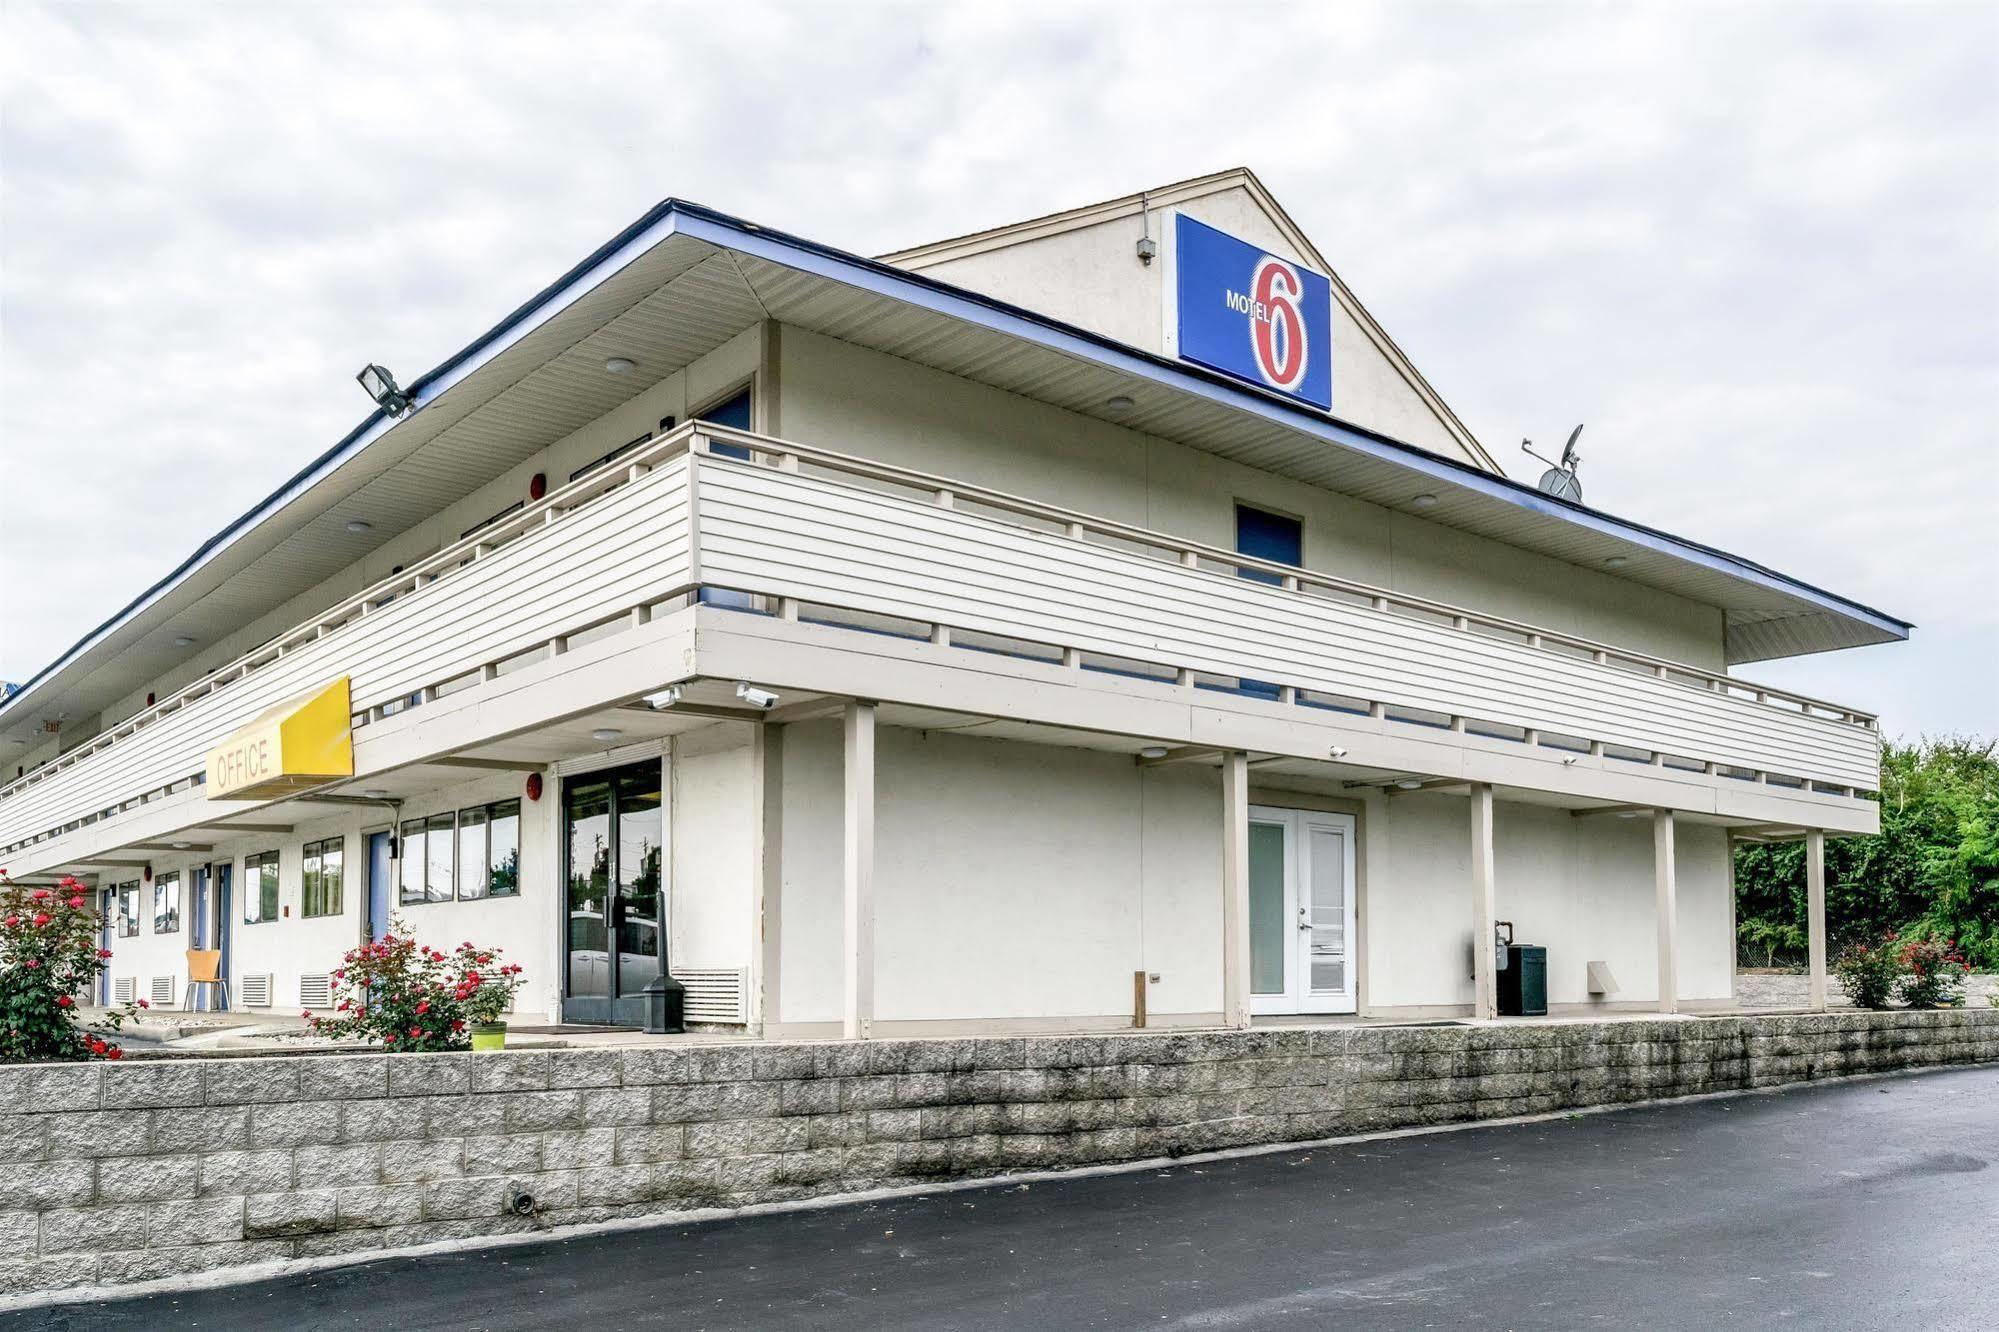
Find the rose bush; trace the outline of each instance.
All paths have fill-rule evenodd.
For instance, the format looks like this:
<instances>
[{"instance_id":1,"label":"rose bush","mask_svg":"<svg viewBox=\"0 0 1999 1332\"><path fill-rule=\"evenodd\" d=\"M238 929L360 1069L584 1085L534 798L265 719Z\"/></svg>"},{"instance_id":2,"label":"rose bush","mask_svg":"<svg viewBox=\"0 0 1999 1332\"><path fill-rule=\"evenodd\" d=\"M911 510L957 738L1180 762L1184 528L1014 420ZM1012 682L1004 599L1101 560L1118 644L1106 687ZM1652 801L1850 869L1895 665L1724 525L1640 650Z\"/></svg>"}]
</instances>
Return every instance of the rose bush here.
<instances>
[{"instance_id":1,"label":"rose bush","mask_svg":"<svg viewBox=\"0 0 1999 1332\"><path fill-rule=\"evenodd\" d=\"M77 995L90 996L111 954L98 946L100 914L89 905L89 891L74 878L63 878L54 889L18 886L0 870L0 1061L118 1059L124 1051L109 1039L144 1002L111 1010L90 1024L80 1020Z\"/></svg>"},{"instance_id":2,"label":"rose bush","mask_svg":"<svg viewBox=\"0 0 1999 1332\"><path fill-rule=\"evenodd\" d=\"M1894 993L1902 971L1900 942L1892 933L1875 942L1857 941L1841 951L1830 970L1842 983L1849 999L1856 1007L1867 1009L1886 1009Z\"/></svg>"},{"instance_id":3,"label":"rose bush","mask_svg":"<svg viewBox=\"0 0 1999 1332\"><path fill-rule=\"evenodd\" d=\"M1967 971L1966 961L1953 942L1929 938L1918 938L1904 944L1898 957L1902 974L1898 994L1906 1005L1912 1008L1956 1007L1963 1002L1962 988Z\"/></svg>"},{"instance_id":4,"label":"rose bush","mask_svg":"<svg viewBox=\"0 0 1999 1332\"><path fill-rule=\"evenodd\" d=\"M500 950L463 942L449 954L419 942L394 920L383 938L345 953L341 967L333 971L333 1015L304 1014L313 1033L333 1038L375 1041L391 1052L467 1049L469 1025L499 1020L521 983L521 966L502 962Z\"/></svg>"}]
</instances>

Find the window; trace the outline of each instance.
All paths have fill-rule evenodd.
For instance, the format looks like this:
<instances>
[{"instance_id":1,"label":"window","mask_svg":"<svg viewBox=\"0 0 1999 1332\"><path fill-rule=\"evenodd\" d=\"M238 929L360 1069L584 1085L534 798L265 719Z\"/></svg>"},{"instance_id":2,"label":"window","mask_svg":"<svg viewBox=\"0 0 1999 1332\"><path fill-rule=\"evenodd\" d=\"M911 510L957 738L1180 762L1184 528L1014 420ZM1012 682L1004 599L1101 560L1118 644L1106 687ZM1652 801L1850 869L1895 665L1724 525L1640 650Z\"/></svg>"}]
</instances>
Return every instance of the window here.
<instances>
[{"instance_id":1,"label":"window","mask_svg":"<svg viewBox=\"0 0 1999 1332\"><path fill-rule=\"evenodd\" d=\"M513 896L519 894L519 839L520 803L517 799L498 803L487 807L490 831L488 850L488 893L492 897Z\"/></svg>"},{"instance_id":2,"label":"window","mask_svg":"<svg viewBox=\"0 0 1999 1332\"><path fill-rule=\"evenodd\" d=\"M302 888L302 917L332 916L341 914L343 906L344 870L344 837L335 837L306 844L302 850L301 866Z\"/></svg>"},{"instance_id":3,"label":"window","mask_svg":"<svg viewBox=\"0 0 1999 1332\"><path fill-rule=\"evenodd\" d=\"M519 800L509 800L458 812L458 897L462 900L518 895Z\"/></svg>"},{"instance_id":4,"label":"window","mask_svg":"<svg viewBox=\"0 0 1999 1332\"><path fill-rule=\"evenodd\" d=\"M179 873L156 874L153 886L153 920L152 933L157 934L178 933L180 926L181 890Z\"/></svg>"},{"instance_id":5,"label":"window","mask_svg":"<svg viewBox=\"0 0 1999 1332\"><path fill-rule=\"evenodd\" d=\"M467 538L498 523L502 520L521 510L524 506L524 501L516 500L486 519L475 524L461 533L460 540Z\"/></svg>"},{"instance_id":6,"label":"window","mask_svg":"<svg viewBox=\"0 0 1999 1332\"><path fill-rule=\"evenodd\" d=\"M427 818L405 821L401 826L400 888L399 901L406 905L448 901L453 897L453 872L455 860L455 816L449 812Z\"/></svg>"},{"instance_id":7,"label":"window","mask_svg":"<svg viewBox=\"0 0 1999 1332\"><path fill-rule=\"evenodd\" d=\"M275 850L246 857L244 863L244 923L262 923L277 920L279 912L279 855Z\"/></svg>"},{"instance_id":8,"label":"window","mask_svg":"<svg viewBox=\"0 0 1999 1332\"><path fill-rule=\"evenodd\" d=\"M1274 563L1296 566L1302 563L1302 523L1296 518L1238 504L1236 508L1236 548L1239 553ZM1242 578L1273 584L1281 583L1281 576L1264 570L1244 568L1238 571Z\"/></svg>"},{"instance_id":9,"label":"window","mask_svg":"<svg viewBox=\"0 0 1999 1332\"><path fill-rule=\"evenodd\" d=\"M569 480L574 481L627 454L650 441L653 437L649 432L613 449L604 455L572 471L569 475Z\"/></svg>"},{"instance_id":10,"label":"window","mask_svg":"<svg viewBox=\"0 0 1999 1332\"><path fill-rule=\"evenodd\" d=\"M140 885L136 880L118 886L115 890L117 897L117 935L122 938L136 937L139 932L139 893Z\"/></svg>"}]
</instances>

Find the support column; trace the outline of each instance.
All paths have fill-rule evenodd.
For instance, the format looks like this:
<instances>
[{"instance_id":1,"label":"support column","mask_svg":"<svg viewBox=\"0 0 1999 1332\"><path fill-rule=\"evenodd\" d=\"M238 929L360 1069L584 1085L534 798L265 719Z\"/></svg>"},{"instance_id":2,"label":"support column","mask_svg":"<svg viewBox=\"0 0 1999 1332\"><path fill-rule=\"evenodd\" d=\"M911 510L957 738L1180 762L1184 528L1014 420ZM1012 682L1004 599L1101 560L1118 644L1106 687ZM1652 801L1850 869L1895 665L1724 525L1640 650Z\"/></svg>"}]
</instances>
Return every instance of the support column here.
<instances>
[{"instance_id":1,"label":"support column","mask_svg":"<svg viewBox=\"0 0 1999 1332\"><path fill-rule=\"evenodd\" d=\"M1828 1007L1827 977L1826 901L1823 830L1809 828L1806 833L1806 860L1808 887L1808 926L1809 954L1808 1007L1815 1012L1824 1012Z\"/></svg>"},{"instance_id":2,"label":"support column","mask_svg":"<svg viewBox=\"0 0 1999 1332\"><path fill-rule=\"evenodd\" d=\"M757 827L755 882L755 957L757 961L757 982L752 992L757 998L755 1020L762 1031L781 1023L782 872L784 724L762 723L756 729L753 756Z\"/></svg>"},{"instance_id":3,"label":"support column","mask_svg":"<svg viewBox=\"0 0 1999 1332\"><path fill-rule=\"evenodd\" d=\"M844 812L843 841L844 935L844 987L843 1032L851 1040L870 1036L874 1013L875 964L873 895L876 775L876 703L851 701L844 711Z\"/></svg>"},{"instance_id":4,"label":"support column","mask_svg":"<svg viewBox=\"0 0 1999 1332\"><path fill-rule=\"evenodd\" d=\"M1223 814L1223 1022L1231 1028L1247 1028L1250 1024L1249 868L1248 863L1249 805L1247 753L1232 750L1222 755Z\"/></svg>"},{"instance_id":5,"label":"support column","mask_svg":"<svg viewBox=\"0 0 1999 1332\"><path fill-rule=\"evenodd\" d=\"M1659 1012L1667 1014L1677 1013L1677 920L1675 842L1675 817L1672 810L1660 808L1653 811L1655 866L1655 912L1657 943L1657 1004Z\"/></svg>"},{"instance_id":6,"label":"support column","mask_svg":"<svg viewBox=\"0 0 1999 1332\"><path fill-rule=\"evenodd\" d=\"M1472 1013L1473 1019L1486 1020L1496 1017L1495 930L1496 913L1494 833L1494 805L1491 785L1475 782L1470 788L1473 916L1472 926L1474 990Z\"/></svg>"}]
</instances>

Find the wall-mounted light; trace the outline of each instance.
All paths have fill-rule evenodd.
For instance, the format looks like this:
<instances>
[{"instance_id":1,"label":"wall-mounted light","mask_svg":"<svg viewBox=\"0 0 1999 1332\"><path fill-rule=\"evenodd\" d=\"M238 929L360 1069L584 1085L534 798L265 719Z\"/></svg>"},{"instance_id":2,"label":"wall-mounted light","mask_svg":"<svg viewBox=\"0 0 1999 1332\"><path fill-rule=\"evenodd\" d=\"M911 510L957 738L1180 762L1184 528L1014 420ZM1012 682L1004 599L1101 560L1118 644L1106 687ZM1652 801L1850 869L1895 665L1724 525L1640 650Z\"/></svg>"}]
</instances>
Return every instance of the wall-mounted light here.
<instances>
[{"instance_id":1,"label":"wall-mounted light","mask_svg":"<svg viewBox=\"0 0 1999 1332\"><path fill-rule=\"evenodd\" d=\"M355 376L357 380L382 411L391 416L398 416L408 409L411 403L409 396L397 385L391 373L384 367L371 363Z\"/></svg>"}]
</instances>

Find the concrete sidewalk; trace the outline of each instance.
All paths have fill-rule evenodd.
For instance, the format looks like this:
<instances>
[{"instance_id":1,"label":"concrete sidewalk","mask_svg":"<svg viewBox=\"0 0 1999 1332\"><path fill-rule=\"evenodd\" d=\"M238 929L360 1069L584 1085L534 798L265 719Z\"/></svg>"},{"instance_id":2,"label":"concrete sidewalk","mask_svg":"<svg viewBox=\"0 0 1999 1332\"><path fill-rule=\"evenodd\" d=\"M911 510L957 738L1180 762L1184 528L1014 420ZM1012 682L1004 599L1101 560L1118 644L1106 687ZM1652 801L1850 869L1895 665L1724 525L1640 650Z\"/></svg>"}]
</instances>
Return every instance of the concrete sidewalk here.
<instances>
[{"instance_id":1,"label":"concrete sidewalk","mask_svg":"<svg viewBox=\"0 0 1999 1332\"><path fill-rule=\"evenodd\" d=\"M1999 1068L1976 1068L1842 1083L1087 1176L996 1185L911 1198L370 1264L238 1287L19 1313L0 1328L106 1329L605 1328L1120 1328L1720 1326L1975 1327L1999 1326L1999 1296L1988 1276L1999 1211L1990 1163L1999 1158Z\"/></svg>"}]
</instances>

